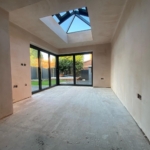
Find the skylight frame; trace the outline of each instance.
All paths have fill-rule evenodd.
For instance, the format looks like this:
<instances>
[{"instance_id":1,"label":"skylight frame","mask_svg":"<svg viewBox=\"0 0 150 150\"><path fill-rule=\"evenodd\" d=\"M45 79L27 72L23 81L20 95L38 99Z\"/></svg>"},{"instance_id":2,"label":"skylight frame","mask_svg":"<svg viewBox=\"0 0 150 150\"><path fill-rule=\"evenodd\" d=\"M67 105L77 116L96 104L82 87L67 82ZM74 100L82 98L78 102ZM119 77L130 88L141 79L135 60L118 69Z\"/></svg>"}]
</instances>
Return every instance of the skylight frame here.
<instances>
[{"instance_id":1,"label":"skylight frame","mask_svg":"<svg viewBox=\"0 0 150 150\"><path fill-rule=\"evenodd\" d=\"M77 17L78 18L86 24L91 28L90 19L88 14L88 10L87 7L82 7L80 8L79 8L71 10L64 12L62 12L66 14L62 15L61 14L61 13L53 15L52 14L53 19L55 16L59 22L57 20L56 22L60 25L68 19L73 15L74 15L74 16L67 30L68 31L64 31L68 34L69 34L68 32L73 23L75 18ZM74 33L76 32L80 32L88 30L92 30L90 29L87 29L83 30L75 31ZM89 21L87 20L83 17L82 16L88 17L89 19ZM74 32L70 32L72 33Z\"/></svg>"},{"instance_id":2,"label":"skylight frame","mask_svg":"<svg viewBox=\"0 0 150 150\"><path fill-rule=\"evenodd\" d=\"M68 34L68 32L76 16L74 14L74 16L71 23L70 24L68 28L66 33Z\"/></svg>"}]
</instances>

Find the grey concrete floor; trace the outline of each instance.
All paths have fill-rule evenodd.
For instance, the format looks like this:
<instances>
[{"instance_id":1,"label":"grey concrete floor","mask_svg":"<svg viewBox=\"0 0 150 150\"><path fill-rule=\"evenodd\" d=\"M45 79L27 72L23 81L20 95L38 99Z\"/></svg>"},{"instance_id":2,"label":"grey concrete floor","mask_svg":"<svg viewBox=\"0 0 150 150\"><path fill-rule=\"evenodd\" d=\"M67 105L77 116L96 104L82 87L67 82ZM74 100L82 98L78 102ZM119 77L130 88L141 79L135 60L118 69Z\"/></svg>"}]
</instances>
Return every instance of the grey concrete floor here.
<instances>
[{"instance_id":1,"label":"grey concrete floor","mask_svg":"<svg viewBox=\"0 0 150 150\"><path fill-rule=\"evenodd\" d=\"M31 99L28 99L14 104L14 114L0 121L0 150L150 150L150 146L148 142L133 119L115 95L111 89L103 89L88 87L60 86L59 86L34 95Z\"/></svg>"}]
</instances>

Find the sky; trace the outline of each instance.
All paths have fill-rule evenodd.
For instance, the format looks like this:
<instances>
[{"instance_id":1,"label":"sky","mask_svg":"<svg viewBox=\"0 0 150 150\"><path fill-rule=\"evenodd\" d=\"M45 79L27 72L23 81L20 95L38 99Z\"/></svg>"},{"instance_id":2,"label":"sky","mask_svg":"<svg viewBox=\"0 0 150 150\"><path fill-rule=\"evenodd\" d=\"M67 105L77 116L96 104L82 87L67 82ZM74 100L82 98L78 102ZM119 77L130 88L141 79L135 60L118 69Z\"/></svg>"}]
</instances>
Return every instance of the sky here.
<instances>
[{"instance_id":1,"label":"sky","mask_svg":"<svg viewBox=\"0 0 150 150\"><path fill-rule=\"evenodd\" d=\"M91 59L91 54L84 54L84 61L92 60Z\"/></svg>"}]
</instances>

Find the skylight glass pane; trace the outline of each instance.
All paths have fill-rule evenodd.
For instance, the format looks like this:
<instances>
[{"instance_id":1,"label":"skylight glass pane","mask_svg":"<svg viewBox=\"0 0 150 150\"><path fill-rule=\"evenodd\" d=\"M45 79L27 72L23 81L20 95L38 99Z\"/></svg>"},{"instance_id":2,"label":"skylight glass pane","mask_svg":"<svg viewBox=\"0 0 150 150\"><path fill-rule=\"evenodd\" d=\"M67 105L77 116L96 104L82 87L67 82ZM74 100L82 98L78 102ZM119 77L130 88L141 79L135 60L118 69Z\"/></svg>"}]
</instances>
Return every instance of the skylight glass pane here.
<instances>
[{"instance_id":1,"label":"skylight glass pane","mask_svg":"<svg viewBox=\"0 0 150 150\"><path fill-rule=\"evenodd\" d=\"M60 25L65 32L67 31L74 17L74 15L72 16L65 21L61 24Z\"/></svg>"},{"instance_id":2,"label":"skylight glass pane","mask_svg":"<svg viewBox=\"0 0 150 150\"><path fill-rule=\"evenodd\" d=\"M56 22L58 23L59 21L57 17L56 16L55 14L53 17Z\"/></svg>"},{"instance_id":3,"label":"skylight glass pane","mask_svg":"<svg viewBox=\"0 0 150 150\"><path fill-rule=\"evenodd\" d=\"M68 11L71 13L74 11L72 10Z\"/></svg>"},{"instance_id":4,"label":"skylight glass pane","mask_svg":"<svg viewBox=\"0 0 150 150\"><path fill-rule=\"evenodd\" d=\"M91 27L85 23L80 19L77 17L76 16L68 32L69 33L81 31L87 30L91 29Z\"/></svg>"},{"instance_id":5,"label":"skylight glass pane","mask_svg":"<svg viewBox=\"0 0 150 150\"><path fill-rule=\"evenodd\" d=\"M65 12L61 12L60 15L62 16L67 13Z\"/></svg>"},{"instance_id":6,"label":"skylight glass pane","mask_svg":"<svg viewBox=\"0 0 150 150\"><path fill-rule=\"evenodd\" d=\"M81 17L82 17L90 23L90 21L89 17L88 17L81 15Z\"/></svg>"},{"instance_id":7,"label":"skylight glass pane","mask_svg":"<svg viewBox=\"0 0 150 150\"><path fill-rule=\"evenodd\" d=\"M75 11L80 11L77 9L75 9Z\"/></svg>"}]
</instances>

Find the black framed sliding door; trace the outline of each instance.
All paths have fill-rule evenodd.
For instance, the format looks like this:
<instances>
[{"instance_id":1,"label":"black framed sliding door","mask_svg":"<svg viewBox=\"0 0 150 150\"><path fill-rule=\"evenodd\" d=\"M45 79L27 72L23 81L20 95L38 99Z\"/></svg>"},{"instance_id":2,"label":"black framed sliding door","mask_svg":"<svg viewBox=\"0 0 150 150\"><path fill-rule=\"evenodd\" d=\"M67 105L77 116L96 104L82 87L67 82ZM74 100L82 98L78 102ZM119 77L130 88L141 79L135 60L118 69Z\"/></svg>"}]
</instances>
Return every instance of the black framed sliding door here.
<instances>
[{"instance_id":1,"label":"black framed sliding door","mask_svg":"<svg viewBox=\"0 0 150 150\"><path fill-rule=\"evenodd\" d=\"M92 70L93 70L92 63L92 54L90 53L86 53L88 54L79 54L75 55L75 76L76 74L75 78L76 82L75 81L76 85L92 85L92 79L93 79L92 75L93 77L92 73L93 75Z\"/></svg>"},{"instance_id":2,"label":"black framed sliding door","mask_svg":"<svg viewBox=\"0 0 150 150\"><path fill-rule=\"evenodd\" d=\"M53 86L57 85L57 70L56 65L57 59L56 61L56 56L55 56L51 54L49 60L50 58L49 62L50 60L50 80L51 86Z\"/></svg>"},{"instance_id":3,"label":"black framed sliding door","mask_svg":"<svg viewBox=\"0 0 150 150\"><path fill-rule=\"evenodd\" d=\"M92 57L93 57L91 52L85 53L70 54L64 55L56 55L54 54L32 45L30 47L30 57L31 77L31 89L32 93L35 93L49 88L58 85L73 85L92 86L93 84L93 61Z\"/></svg>"},{"instance_id":4,"label":"black framed sliding door","mask_svg":"<svg viewBox=\"0 0 150 150\"><path fill-rule=\"evenodd\" d=\"M40 82L39 75L40 77L39 72L39 62L38 55L39 51L33 48L30 48L30 61L31 75L31 88L32 92L36 92L40 90Z\"/></svg>"},{"instance_id":5,"label":"black framed sliding door","mask_svg":"<svg viewBox=\"0 0 150 150\"><path fill-rule=\"evenodd\" d=\"M57 81L56 76L57 78L56 65L56 58L57 58L55 54L50 53L32 45L30 45L30 58L31 76L31 89L32 93L35 93L49 88L53 86L57 85Z\"/></svg>"},{"instance_id":6,"label":"black framed sliding door","mask_svg":"<svg viewBox=\"0 0 150 150\"><path fill-rule=\"evenodd\" d=\"M74 62L73 55L68 55L64 56L59 56L58 60L59 64L59 84L64 84L73 85L74 83Z\"/></svg>"},{"instance_id":7,"label":"black framed sliding door","mask_svg":"<svg viewBox=\"0 0 150 150\"><path fill-rule=\"evenodd\" d=\"M59 81L59 85L75 85L92 86L93 84L93 66L92 53L78 53L80 54L63 55L59 56L58 59Z\"/></svg>"},{"instance_id":8,"label":"black framed sliding door","mask_svg":"<svg viewBox=\"0 0 150 150\"><path fill-rule=\"evenodd\" d=\"M40 75L41 79L41 88L44 89L48 88L50 86L49 71L49 54L45 52L40 51L40 71L41 77Z\"/></svg>"}]
</instances>

